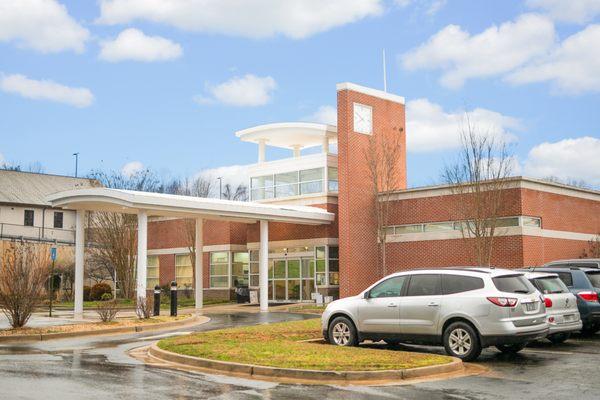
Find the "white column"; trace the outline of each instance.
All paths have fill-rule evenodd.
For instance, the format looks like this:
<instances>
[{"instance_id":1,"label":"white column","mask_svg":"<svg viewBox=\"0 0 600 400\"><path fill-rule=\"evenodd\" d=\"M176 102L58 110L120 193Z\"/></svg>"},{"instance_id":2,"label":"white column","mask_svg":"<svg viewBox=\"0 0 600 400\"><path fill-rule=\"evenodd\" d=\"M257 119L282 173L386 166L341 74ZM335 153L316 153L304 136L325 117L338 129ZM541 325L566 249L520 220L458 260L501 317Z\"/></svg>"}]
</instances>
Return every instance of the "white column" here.
<instances>
[{"instance_id":1,"label":"white column","mask_svg":"<svg viewBox=\"0 0 600 400\"><path fill-rule=\"evenodd\" d=\"M326 154L329 152L329 138L326 136L323 137L322 148L322 152Z\"/></svg>"},{"instance_id":2,"label":"white column","mask_svg":"<svg viewBox=\"0 0 600 400\"><path fill-rule=\"evenodd\" d=\"M294 147L293 145L293 154L294 158L297 158L301 156L301 147L299 145L295 145Z\"/></svg>"},{"instance_id":3,"label":"white column","mask_svg":"<svg viewBox=\"0 0 600 400\"><path fill-rule=\"evenodd\" d=\"M138 298L145 298L146 296L147 263L147 223L148 219L146 211L138 211L138 227L137 238L138 242L137 255L137 282L136 286L137 290L136 294Z\"/></svg>"},{"instance_id":4,"label":"white column","mask_svg":"<svg viewBox=\"0 0 600 400\"><path fill-rule=\"evenodd\" d=\"M196 218L195 223L195 310L199 313L203 306L203 222L202 218Z\"/></svg>"},{"instance_id":5,"label":"white column","mask_svg":"<svg viewBox=\"0 0 600 400\"><path fill-rule=\"evenodd\" d=\"M75 249L75 264L74 297L74 319L81 319L83 316L83 295L84 273L84 256L85 234L85 229L84 225L85 217L85 210L77 210L76 215Z\"/></svg>"},{"instance_id":6,"label":"white column","mask_svg":"<svg viewBox=\"0 0 600 400\"><path fill-rule=\"evenodd\" d=\"M260 139L259 141L258 154L258 162L261 163L265 162L266 158L266 144L264 139Z\"/></svg>"},{"instance_id":7,"label":"white column","mask_svg":"<svg viewBox=\"0 0 600 400\"><path fill-rule=\"evenodd\" d=\"M260 220L260 236L259 259L259 277L260 299L260 311L268 311L268 221L264 220Z\"/></svg>"}]
</instances>

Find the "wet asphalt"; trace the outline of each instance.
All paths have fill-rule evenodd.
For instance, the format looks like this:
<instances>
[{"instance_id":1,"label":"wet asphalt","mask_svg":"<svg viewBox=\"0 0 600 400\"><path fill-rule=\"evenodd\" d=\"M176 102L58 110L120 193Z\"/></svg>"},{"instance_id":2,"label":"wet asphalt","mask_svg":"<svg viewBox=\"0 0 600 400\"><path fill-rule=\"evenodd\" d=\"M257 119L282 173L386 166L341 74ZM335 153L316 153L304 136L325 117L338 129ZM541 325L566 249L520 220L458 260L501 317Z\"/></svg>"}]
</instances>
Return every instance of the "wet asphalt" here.
<instances>
[{"instance_id":1,"label":"wet asphalt","mask_svg":"<svg viewBox=\"0 0 600 400\"><path fill-rule=\"evenodd\" d=\"M147 345L167 335L247 325L302 319L312 317L283 313L239 313L214 315L209 323L194 327L170 331L56 340L23 344L0 344L0 399L104 399L285 399L422 399L426 400L449 399L600 399L600 382L596 372L600 356L600 336L590 338L576 337L562 345L556 346L543 342L533 344L518 355L506 356L491 349L485 350L476 366L484 366L482 374L449 379L399 385L371 386L345 386L284 384L204 374L184 372L147 365L127 355L128 350ZM442 354L442 349L426 347L407 346L399 348Z\"/></svg>"}]
</instances>

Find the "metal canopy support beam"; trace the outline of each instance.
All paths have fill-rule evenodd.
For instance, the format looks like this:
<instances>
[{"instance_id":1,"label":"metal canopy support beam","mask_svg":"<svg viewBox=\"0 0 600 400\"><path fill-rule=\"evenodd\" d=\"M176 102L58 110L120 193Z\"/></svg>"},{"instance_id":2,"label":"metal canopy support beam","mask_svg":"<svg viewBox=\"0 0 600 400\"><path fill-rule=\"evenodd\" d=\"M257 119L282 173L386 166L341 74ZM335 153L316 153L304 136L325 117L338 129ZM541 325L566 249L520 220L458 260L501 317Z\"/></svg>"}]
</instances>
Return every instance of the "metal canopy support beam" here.
<instances>
[{"instance_id":1,"label":"metal canopy support beam","mask_svg":"<svg viewBox=\"0 0 600 400\"><path fill-rule=\"evenodd\" d=\"M259 277L260 299L260 311L264 312L268 311L268 221L264 220L260 220L260 236L259 259Z\"/></svg>"},{"instance_id":2,"label":"metal canopy support beam","mask_svg":"<svg viewBox=\"0 0 600 400\"><path fill-rule=\"evenodd\" d=\"M203 306L203 218L196 218L195 223L195 309L198 314Z\"/></svg>"},{"instance_id":3,"label":"metal canopy support beam","mask_svg":"<svg viewBox=\"0 0 600 400\"><path fill-rule=\"evenodd\" d=\"M136 294L138 299L145 299L146 297L147 264L147 229L148 219L146 211L138 211L138 232L137 239L138 243L137 256L137 292Z\"/></svg>"},{"instance_id":4,"label":"metal canopy support beam","mask_svg":"<svg viewBox=\"0 0 600 400\"><path fill-rule=\"evenodd\" d=\"M74 319L83 319L83 295L84 273L84 261L85 229L84 225L85 217L85 210L76 210L75 253L75 265L74 298Z\"/></svg>"}]
</instances>

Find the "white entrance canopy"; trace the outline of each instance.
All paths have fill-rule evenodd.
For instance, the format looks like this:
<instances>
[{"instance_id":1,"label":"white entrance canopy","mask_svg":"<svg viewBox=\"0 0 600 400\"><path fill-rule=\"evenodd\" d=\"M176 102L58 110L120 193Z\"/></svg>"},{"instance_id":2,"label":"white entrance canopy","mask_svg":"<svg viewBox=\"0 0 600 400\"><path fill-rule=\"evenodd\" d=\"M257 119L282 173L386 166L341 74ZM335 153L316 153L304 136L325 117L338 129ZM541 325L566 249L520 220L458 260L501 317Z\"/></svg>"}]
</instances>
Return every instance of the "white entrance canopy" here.
<instances>
[{"instance_id":1,"label":"white entrance canopy","mask_svg":"<svg viewBox=\"0 0 600 400\"><path fill-rule=\"evenodd\" d=\"M75 317L80 318L83 313L84 224L85 211L103 211L134 214L138 215L138 248L136 286L138 299L146 297L147 242L147 222L149 217L193 218L196 222L195 233L195 290L196 310L200 310L202 306L203 275L202 238L202 224L204 219L253 223L260 221L259 281L260 295L260 310L268 311L268 222L272 221L310 225L330 224L334 219L335 215L319 208L303 206L275 205L236 201L134 191L104 188L90 188L65 191L50 195L47 199L53 207L77 210L75 248Z\"/></svg>"}]
</instances>

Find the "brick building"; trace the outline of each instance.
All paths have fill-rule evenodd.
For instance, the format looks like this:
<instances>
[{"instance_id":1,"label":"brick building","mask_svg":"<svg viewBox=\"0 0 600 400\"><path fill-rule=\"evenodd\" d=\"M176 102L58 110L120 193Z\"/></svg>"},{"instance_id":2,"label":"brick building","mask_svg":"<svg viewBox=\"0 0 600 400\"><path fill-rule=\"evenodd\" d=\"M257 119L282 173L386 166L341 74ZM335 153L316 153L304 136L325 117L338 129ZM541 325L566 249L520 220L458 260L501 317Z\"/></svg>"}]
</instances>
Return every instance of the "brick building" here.
<instances>
[{"instance_id":1,"label":"brick building","mask_svg":"<svg viewBox=\"0 0 600 400\"><path fill-rule=\"evenodd\" d=\"M375 218L372 209L376 198L369 179L365 157L370 138L380 135L400 135L401 155L397 160L401 172L392 189L387 245L387 273L409 268L475 265L468 242L457 227L461 222L457 217L458 197L447 185L406 189L405 107L403 97L349 83L337 85L337 126L307 123L268 124L236 132L240 140L255 143L258 147L258 162L249 167L250 201L258 203L310 206L324 209L336 215L334 223L322 225L300 225L271 221L269 228L269 299L275 301L307 301L314 292L335 296L355 294L381 277L378 260ZM493 254L493 264L503 267L517 267L539 265L555 259L579 257L593 237L600 232L600 192L524 178L516 177L509 184ZM258 250L259 244L259 223L206 220L203 227L203 247L204 293L207 298L230 298L237 285L259 286ZM148 287L165 284L174 279L182 286L193 286L193 270L190 250L193 240L185 220L161 218L148 223ZM269 162L265 157L266 145L292 150L293 157ZM303 154L304 149L321 147L320 153Z\"/></svg>"}]
</instances>

